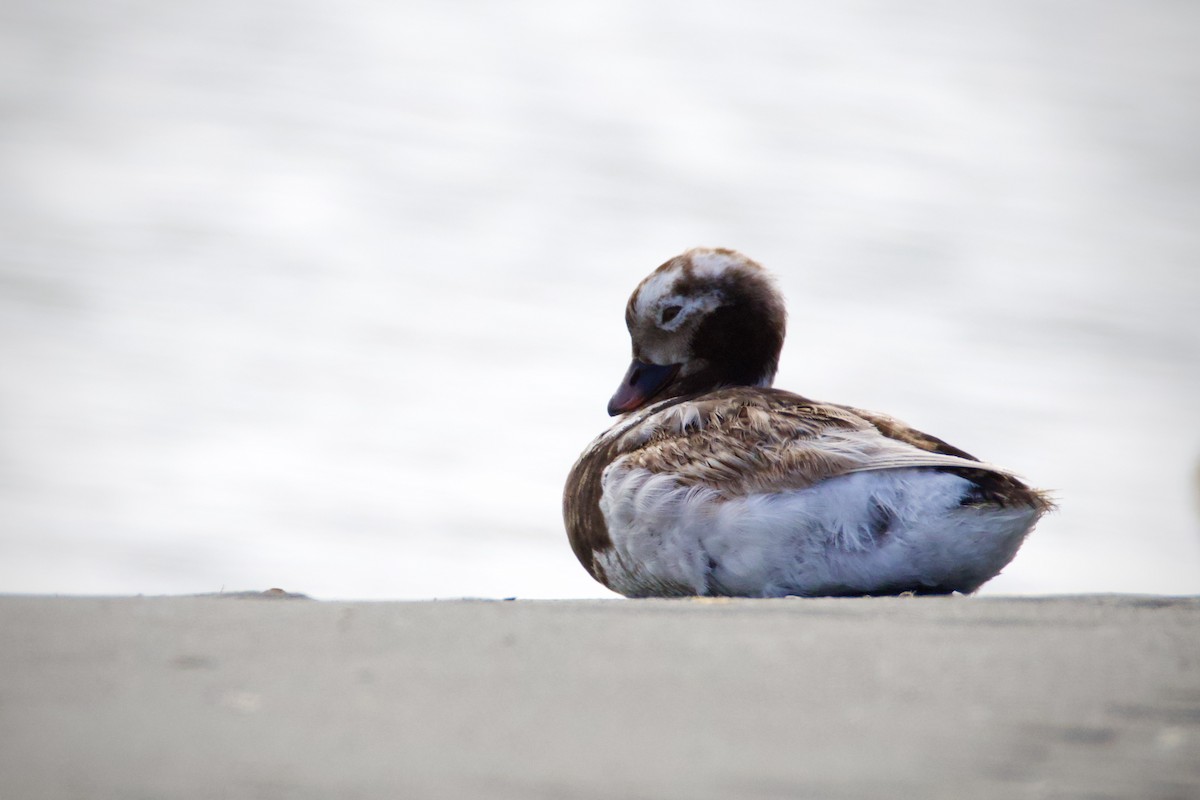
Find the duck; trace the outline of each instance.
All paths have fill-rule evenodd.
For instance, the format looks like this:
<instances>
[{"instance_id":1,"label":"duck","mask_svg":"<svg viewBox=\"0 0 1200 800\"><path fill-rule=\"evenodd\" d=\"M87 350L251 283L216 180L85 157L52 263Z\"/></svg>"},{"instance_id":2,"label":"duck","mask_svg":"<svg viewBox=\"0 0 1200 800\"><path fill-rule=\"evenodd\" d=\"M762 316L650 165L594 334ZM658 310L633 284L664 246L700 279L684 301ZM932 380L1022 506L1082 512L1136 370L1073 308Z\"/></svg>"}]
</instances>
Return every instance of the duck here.
<instances>
[{"instance_id":1,"label":"duck","mask_svg":"<svg viewBox=\"0 0 1200 800\"><path fill-rule=\"evenodd\" d=\"M1018 476L887 415L850 406L817 401L773 387L786 330L786 309L774 279L762 266L734 249L696 247L663 263L636 286L624 310L634 358L606 409L615 422L588 445L569 471L563 497L563 520L573 553L593 579L625 597L800 597L972 593L1008 565L1040 518L1054 506L1047 493L1027 486Z\"/></svg>"}]
</instances>

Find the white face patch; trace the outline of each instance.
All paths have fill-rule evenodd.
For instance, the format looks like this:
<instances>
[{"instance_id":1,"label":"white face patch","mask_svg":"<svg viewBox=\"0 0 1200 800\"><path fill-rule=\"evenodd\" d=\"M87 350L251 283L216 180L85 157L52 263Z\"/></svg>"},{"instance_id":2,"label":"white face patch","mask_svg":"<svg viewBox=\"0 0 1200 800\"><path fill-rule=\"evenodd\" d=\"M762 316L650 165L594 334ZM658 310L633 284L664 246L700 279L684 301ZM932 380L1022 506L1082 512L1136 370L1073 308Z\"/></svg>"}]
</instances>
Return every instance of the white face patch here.
<instances>
[{"instance_id":1,"label":"white face patch","mask_svg":"<svg viewBox=\"0 0 1200 800\"><path fill-rule=\"evenodd\" d=\"M662 297L670 292L676 281L682 274L682 267L676 266L660 273L653 274L643 283L638 292L634 307L635 315L642 320L651 317L651 311L660 308L659 302Z\"/></svg>"},{"instance_id":2,"label":"white face patch","mask_svg":"<svg viewBox=\"0 0 1200 800\"><path fill-rule=\"evenodd\" d=\"M670 295L655 304L654 320L658 327L665 331L674 331L687 324L688 320L697 315L703 315L717 308L722 304L723 298L719 292L712 291L698 297L678 295ZM670 321L663 322L663 310L677 306L680 310Z\"/></svg>"},{"instance_id":3,"label":"white face patch","mask_svg":"<svg viewBox=\"0 0 1200 800\"><path fill-rule=\"evenodd\" d=\"M686 295L674 293L673 289L679 279L684 277L683 264L677 263L668 269L650 276L640 288L634 306L636 318L649 322L664 331L673 332L685 326L691 318L707 313L719 307L724 299L720 292L713 290L701 295ZM668 320L664 320L664 310L677 306L679 311ZM687 257L694 266L697 253L690 253ZM721 255L727 266L737 262ZM710 275L715 277L719 272L713 271Z\"/></svg>"}]
</instances>

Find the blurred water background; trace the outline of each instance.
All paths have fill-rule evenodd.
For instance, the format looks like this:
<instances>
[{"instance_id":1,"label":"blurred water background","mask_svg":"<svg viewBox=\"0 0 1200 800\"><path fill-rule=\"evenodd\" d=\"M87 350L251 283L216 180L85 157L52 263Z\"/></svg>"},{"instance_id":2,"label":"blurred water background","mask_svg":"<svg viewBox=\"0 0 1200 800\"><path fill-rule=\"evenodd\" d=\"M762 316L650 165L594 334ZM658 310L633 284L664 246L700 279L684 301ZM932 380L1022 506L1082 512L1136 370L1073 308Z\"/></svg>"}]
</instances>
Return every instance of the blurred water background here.
<instances>
[{"instance_id":1,"label":"blurred water background","mask_svg":"<svg viewBox=\"0 0 1200 800\"><path fill-rule=\"evenodd\" d=\"M558 511L563 477L580 450L609 423L603 409L628 360L622 305L639 278L691 245L736 247L778 273L792 313L778 385L814 397L888 412L1055 491L1061 506L986 592L1200 592L1200 520L1196 506L1200 397L1200 5L1174 2L874 2L717 4L686 2L515 3L5 0L0 22L0 592L181 593L281 586L321 597L608 596L574 561Z\"/></svg>"}]
</instances>

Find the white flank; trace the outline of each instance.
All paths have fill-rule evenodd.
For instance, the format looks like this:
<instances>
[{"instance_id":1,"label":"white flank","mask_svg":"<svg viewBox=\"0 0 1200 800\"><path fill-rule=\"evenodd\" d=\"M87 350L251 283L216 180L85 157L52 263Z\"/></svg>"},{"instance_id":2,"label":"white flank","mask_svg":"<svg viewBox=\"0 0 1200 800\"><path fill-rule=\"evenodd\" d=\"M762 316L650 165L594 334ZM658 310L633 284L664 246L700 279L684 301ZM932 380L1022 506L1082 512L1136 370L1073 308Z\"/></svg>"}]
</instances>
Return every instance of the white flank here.
<instances>
[{"instance_id":1,"label":"white flank","mask_svg":"<svg viewBox=\"0 0 1200 800\"><path fill-rule=\"evenodd\" d=\"M914 587L971 592L1010 562L1037 515L1033 509L1000 510L959 505L972 484L955 474L921 469L896 469L856 473L830 479L810 488L723 500L710 488L681 486L674 476L624 468L620 459L604 472L601 506L615 548L598 559L613 589L631 596L667 593L724 594L761 596L863 594Z\"/></svg>"}]
</instances>

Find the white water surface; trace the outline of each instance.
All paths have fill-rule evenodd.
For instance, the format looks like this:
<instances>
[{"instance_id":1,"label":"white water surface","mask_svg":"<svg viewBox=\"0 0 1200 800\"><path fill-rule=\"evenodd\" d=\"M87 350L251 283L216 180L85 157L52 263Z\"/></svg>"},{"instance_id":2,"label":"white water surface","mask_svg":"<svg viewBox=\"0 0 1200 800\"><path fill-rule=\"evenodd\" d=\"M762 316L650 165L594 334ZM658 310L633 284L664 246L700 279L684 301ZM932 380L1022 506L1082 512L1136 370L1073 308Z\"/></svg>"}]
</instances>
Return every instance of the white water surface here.
<instances>
[{"instance_id":1,"label":"white water surface","mask_svg":"<svg viewBox=\"0 0 1200 800\"><path fill-rule=\"evenodd\" d=\"M0 592L185 593L279 586L321 597L610 596L574 562L559 520L561 483L578 452L609 423L603 409L629 357L622 306L639 278L689 246L734 246L777 272L792 316L778 385L814 397L885 411L1055 491L1060 506L986 592L1200 592L1200 521L1196 501L1200 439L1200 64L1200 6L1172 2L754 3L615 2L413 3L230 0L133 2L7 0L0 20Z\"/></svg>"}]
</instances>

